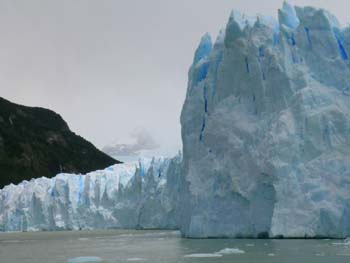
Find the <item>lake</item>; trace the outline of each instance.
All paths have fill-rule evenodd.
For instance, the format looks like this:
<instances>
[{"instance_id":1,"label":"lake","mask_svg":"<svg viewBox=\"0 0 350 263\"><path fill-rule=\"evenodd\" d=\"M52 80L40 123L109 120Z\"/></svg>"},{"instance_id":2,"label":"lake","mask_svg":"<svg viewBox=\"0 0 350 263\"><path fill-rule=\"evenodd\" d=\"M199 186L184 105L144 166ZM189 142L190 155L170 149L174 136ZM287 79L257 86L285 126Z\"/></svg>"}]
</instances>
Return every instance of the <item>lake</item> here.
<instances>
[{"instance_id":1,"label":"lake","mask_svg":"<svg viewBox=\"0 0 350 263\"><path fill-rule=\"evenodd\" d=\"M182 239L178 231L147 231L125 230L99 230L93 231L50 232L16 233L0 233L0 263L70 263L93 262L124 262L181 263L209 262L214 263L246 263L259 262L308 263L319 262L332 263L350 262L350 243L346 243L341 240L262 240L240 239L236 240L226 239Z\"/></svg>"}]
</instances>

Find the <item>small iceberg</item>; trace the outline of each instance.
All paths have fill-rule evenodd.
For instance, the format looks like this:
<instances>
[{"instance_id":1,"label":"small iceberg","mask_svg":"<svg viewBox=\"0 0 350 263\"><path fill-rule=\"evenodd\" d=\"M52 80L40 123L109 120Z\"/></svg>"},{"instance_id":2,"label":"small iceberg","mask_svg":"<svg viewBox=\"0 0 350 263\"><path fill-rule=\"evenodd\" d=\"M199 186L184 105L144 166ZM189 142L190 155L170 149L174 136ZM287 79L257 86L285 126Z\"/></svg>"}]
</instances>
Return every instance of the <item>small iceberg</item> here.
<instances>
[{"instance_id":1,"label":"small iceberg","mask_svg":"<svg viewBox=\"0 0 350 263\"><path fill-rule=\"evenodd\" d=\"M184 255L184 257L189 258L211 258L222 257L223 255L240 254L245 254L245 251L238 248L225 248L217 252L211 253L200 253Z\"/></svg>"},{"instance_id":2,"label":"small iceberg","mask_svg":"<svg viewBox=\"0 0 350 263\"><path fill-rule=\"evenodd\" d=\"M335 242L331 243L334 245L339 245L350 246L350 238L346 238L343 242Z\"/></svg>"},{"instance_id":3,"label":"small iceberg","mask_svg":"<svg viewBox=\"0 0 350 263\"><path fill-rule=\"evenodd\" d=\"M237 254L245 254L245 251L238 248L227 248L223 249L218 252L215 253L222 255Z\"/></svg>"},{"instance_id":4,"label":"small iceberg","mask_svg":"<svg viewBox=\"0 0 350 263\"><path fill-rule=\"evenodd\" d=\"M77 263L94 262L102 262L103 260L102 258L93 256L85 256L83 257L79 257L73 258L68 260L68 263Z\"/></svg>"},{"instance_id":5,"label":"small iceberg","mask_svg":"<svg viewBox=\"0 0 350 263\"><path fill-rule=\"evenodd\" d=\"M143 258L138 258L134 257L136 258L128 258L127 261L130 262L135 262L143 261L147 260Z\"/></svg>"},{"instance_id":6,"label":"small iceberg","mask_svg":"<svg viewBox=\"0 0 350 263\"><path fill-rule=\"evenodd\" d=\"M211 258L222 257L222 254L214 253L199 253L195 254L192 254L184 255L185 258Z\"/></svg>"}]
</instances>

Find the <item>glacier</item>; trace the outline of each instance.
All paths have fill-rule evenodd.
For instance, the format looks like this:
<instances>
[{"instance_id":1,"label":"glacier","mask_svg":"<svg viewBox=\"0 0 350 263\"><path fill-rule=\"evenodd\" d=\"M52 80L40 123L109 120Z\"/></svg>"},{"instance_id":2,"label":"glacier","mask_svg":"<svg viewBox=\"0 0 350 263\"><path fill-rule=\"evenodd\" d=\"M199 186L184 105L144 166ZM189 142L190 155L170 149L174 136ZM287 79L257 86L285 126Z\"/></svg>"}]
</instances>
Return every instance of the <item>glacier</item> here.
<instances>
[{"instance_id":1,"label":"glacier","mask_svg":"<svg viewBox=\"0 0 350 263\"><path fill-rule=\"evenodd\" d=\"M23 182L18 185L8 185L0 191L0 231L28 231L106 229L110 228L151 229L161 228L168 229L177 229L177 208L179 169L182 158L180 154L172 159L162 158L155 159L143 158L137 163L120 164L109 167L104 170L92 172L85 175L67 174L60 174L50 179L44 177Z\"/></svg>"},{"instance_id":2,"label":"glacier","mask_svg":"<svg viewBox=\"0 0 350 263\"><path fill-rule=\"evenodd\" d=\"M228 22L215 41L207 34L202 38L190 69L187 93L181 116L183 151L182 195L187 201L182 202L181 218L179 226L184 236L201 238L214 237L250 237L254 238L281 237L325 237L342 238L350 235L350 27L342 28L335 17L327 11L310 7L294 7L285 2L278 14L278 21L259 15L252 18L233 11Z\"/></svg>"},{"instance_id":3,"label":"glacier","mask_svg":"<svg viewBox=\"0 0 350 263\"><path fill-rule=\"evenodd\" d=\"M225 28L220 31L214 42L208 33L202 37L190 68L187 92L180 119L182 128L183 153L171 159L143 159L138 163L122 164L84 175L61 174L52 179L42 178L7 186L0 191L0 231L24 231L111 228L152 229L179 229L184 237L197 238L282 238L344 238L350 235L350 27L342 27L334 16L326 10L309 7L295 7L285 2L278 12L278 19L261 15L250 17L236 11L232 12Z\"/></svg>"}]
</instances>

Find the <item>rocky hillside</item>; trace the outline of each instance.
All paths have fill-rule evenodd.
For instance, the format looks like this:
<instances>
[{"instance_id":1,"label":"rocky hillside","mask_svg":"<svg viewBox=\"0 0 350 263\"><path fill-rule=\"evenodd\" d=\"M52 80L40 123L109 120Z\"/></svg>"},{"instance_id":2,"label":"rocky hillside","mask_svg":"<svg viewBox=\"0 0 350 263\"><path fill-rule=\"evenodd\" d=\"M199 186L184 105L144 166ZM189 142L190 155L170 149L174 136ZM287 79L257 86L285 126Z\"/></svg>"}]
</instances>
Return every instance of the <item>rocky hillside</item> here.
<instances>
[{"instance_id":1,"label":"rocky hillside","mask_svg":"<svg viewBox=\"0 0 350 263\"><path fill-rule=\"evenodd\" d=\"M52 177L61 172L74 173L84 173L95 170L104 168L119 162L98 150L95 146L81 137L73 133L61 116L52 111L46 109L21 106L0 98L0 188L11 183L18 183L22 181L44 176L47 177Z\"/></svg>"}]
</instances>

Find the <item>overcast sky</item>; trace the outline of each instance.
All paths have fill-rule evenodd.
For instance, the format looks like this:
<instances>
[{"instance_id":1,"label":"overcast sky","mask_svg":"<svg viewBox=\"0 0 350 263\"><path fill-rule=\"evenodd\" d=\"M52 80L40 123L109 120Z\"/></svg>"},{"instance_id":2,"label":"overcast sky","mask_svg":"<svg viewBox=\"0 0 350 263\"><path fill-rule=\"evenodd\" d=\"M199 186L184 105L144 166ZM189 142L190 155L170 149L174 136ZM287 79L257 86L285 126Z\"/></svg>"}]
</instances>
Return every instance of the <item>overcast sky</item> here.
<instances>
[{"instance_id":1,"label":"overcast sky","mask_svg":"<svg viewBox=\"0 0 350 263\"><path fill-rule=\"evenodd\" d=\"M215 37L220 28L225 26L231 9L236 9L251 15L259 13L277 16L277 9L281 7L283 1L275 0L143 0L9 0L0 0L0 96L21 104L46 107L56 111L67 121L72 130L94 143L101 148L107 144L126 141L130 134L143 129L153 136L164 152L174 152L181 148L181 142L179 118L187 86L187 72L193 58L194 51L202 35L207 31ZM289 3L297 5L311 5L328 9L336 15L344 25L350 18L350 4L348 0L293 0Z\"/></svg>"}]
</instances>

